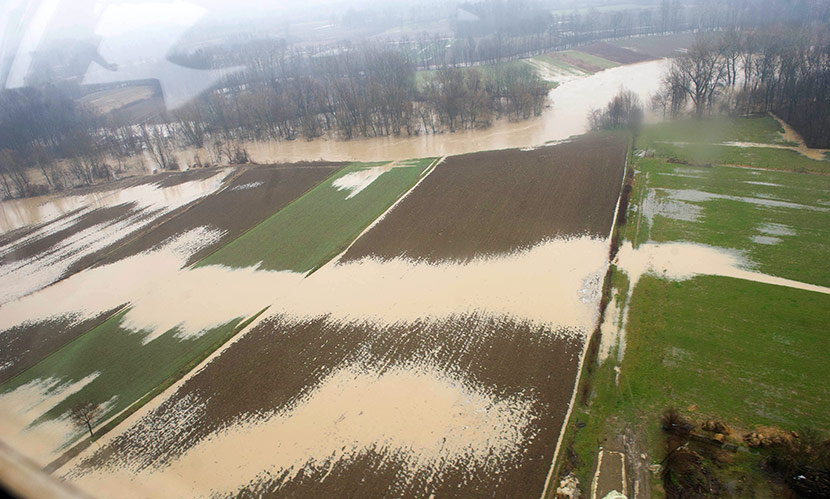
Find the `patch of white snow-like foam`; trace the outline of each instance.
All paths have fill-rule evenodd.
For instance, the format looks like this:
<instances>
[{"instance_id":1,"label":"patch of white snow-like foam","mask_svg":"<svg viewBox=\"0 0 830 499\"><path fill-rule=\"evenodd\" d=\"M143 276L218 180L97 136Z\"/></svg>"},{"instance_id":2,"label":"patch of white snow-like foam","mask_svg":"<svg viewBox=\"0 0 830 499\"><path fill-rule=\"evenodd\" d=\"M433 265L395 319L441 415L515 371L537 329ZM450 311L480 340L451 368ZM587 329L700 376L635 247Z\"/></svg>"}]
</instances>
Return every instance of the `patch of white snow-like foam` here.
<instances>
[{"instance_id":1,"label":"patch of white snow-like foam","mask_svg":"<svg viewBox=\"0 0 830 499\"><path fill-rule=\"evenodd\" d=\"M240 191L253 189L261 186L264 185L264 181L255 181L257 182L253 182L239 185L234 187L229 190L233 191Z\"/></svg>"},{"instance_id":2,"label":"patch of white snow-like foam","mask_svg":"<svg viewBox=\"0 0 830 499\"><path fill-rule=\"evenodd\" d=\"M796 231L787 225L775 223L766 223L759 226L758 230L763 233L768 235L777 236L791 236L796 235Z\"/></svg>"}]
</instances>

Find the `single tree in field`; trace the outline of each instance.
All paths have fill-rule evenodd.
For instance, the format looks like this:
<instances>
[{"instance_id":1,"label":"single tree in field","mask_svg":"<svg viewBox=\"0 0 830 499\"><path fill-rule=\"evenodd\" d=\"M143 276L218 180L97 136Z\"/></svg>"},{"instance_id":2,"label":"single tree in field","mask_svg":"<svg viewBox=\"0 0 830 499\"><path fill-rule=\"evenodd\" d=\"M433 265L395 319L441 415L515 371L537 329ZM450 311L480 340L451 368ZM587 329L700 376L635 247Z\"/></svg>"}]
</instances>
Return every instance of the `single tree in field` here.
<instances>
[{"instance_id":1,"label":"single tree in field","mask_svg":"<svg viewBox=\"0 0 830 499\"><path fill-rule=\"evenodd\" d=\"M100 404L89 401L82 401L73 406L70 412L70 418L76 425L81 427L86 426L91 438L93 435L92 422L100 417L103 411L103 410Z\"/></svg>"}]
</instances>

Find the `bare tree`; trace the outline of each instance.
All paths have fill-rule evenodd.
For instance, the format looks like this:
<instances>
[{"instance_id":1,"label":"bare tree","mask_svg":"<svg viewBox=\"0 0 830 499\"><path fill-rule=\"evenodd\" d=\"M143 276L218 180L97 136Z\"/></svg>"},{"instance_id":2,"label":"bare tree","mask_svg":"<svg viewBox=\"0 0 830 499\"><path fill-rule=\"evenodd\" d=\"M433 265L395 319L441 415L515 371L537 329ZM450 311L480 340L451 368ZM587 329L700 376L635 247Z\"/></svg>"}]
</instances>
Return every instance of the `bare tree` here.
<instances>
[{"instance_id":1,"label":"bare tree","mask_svg":"<svg viewBox=\"0 0 830 499\"><path fill-rule=\"evenodd\" d=\"M10 180L16 191L18 196L28 196L30 189L30 182L27 171L27 166L21 155L12 149L2 149L0 152L0 164L2 169L4 188L8 196L12 195L6 183Z\"/></svg>"},{"instance_id":2,"label":"bare tree","mask_svg":"<svg viewBox=\"0 0 830 499\"><path fill-rule=\"evenodd\" d=\"M637 132L641 126L644 113L639 97L634 92L621 88L617 95L608 103L604 109L598 110L591 110L589 114L589 123L590 127L593 131L608 129L628 128Z\"/></svg>"},{"instance_id":3,"label":"bare tree","mask_svg":"<svg viewBox=\"0 0 830 499\"><path fill-rule=\"evenodd\" d=\"M696 117L702 117L706 111L711 112L715 98L723 85L726 70L726 66L716 45L708 38L699 36L689 51L685 54L675 59L670 72L674 75L671 80L673 85L676 85L686 93L693 103Z\"/></svg>"},{"instance_id":4,"label":"bare tree","mask_svg":"<svg viewBox=\"0 0 830 499\"><path fill-rule=\"evenodd\" d=\"M103 409L100 404L89 401L81 401L73 406L70 411L70 418L77 426L82 427L86 426L91 437L93 437L93 432L92 425L95 420L99 419L103 413Z\"/></svg>"}]
</instances>

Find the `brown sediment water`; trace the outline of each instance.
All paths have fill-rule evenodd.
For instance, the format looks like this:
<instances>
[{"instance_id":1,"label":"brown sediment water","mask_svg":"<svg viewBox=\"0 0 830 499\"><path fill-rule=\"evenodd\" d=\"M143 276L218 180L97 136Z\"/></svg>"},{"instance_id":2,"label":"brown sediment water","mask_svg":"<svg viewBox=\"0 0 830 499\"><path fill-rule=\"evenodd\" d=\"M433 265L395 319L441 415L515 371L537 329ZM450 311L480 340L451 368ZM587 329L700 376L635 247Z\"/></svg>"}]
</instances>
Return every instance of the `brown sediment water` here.
<instances>
[{"instance_id":1,"label":"brown sediment water","mask_svg":"<svg viewBox=\"0 0 830 499\"><path fill-rule=\"evenodd\" d=\"M58 316L71 316L80 321L124 303L132 303L132 309L125 317L125 325L138 330L153 330L160 334L176 325L181 327L183 336L192 335L232 318L248 315L272 303L272 309L301 317L328 315L344 321L363 319L389 323L475 311L509 315L544 324L589 328L595 320L597 277L604 271L607 243L605 239L587 237L548 240L533 248L508 255L478 258L466 264L435 264L399 259L384 262L370 258L326 267L304 279L302 274L211 266L188 269L180 269L188 255L210 239L210 228L201 228L182 235L162 249L82 272L36 293L0 308L0 331L24 322L44 320Z\"/></svg>"},{"instance_id":2,"label":"brown sediment water","mask_svg":"<svg viewBox=\"0 0 830 499\"><path fill-rule=\"evenodd\" d=\"M663 59L607 69L592 75L566 82L548 93L550 106L541 116L517 123L506 119L497 120L490 128L414 136L365 138L346 140L322 138L309 141L305 140L258 142L245 142L244 146L254 160L260 163L325 159L340 161L382 161L454 155L486 150L530 147L584 133L588 130L587 116L590 109L604 107L622 87L635 91L645 103L658 88L667 63ZM210 157L209 151L202 149L187 149L177 153L183 165L192 160L197 153L203 158Z\"/></svg>"},{"instance_id":3,"label":"brown sediment water","mask_svg":"<svg viewBox=\"0 0 830 499\"><path fill-rule=\"evenodd\" d=\"M94 189L82 194L56 194L38 197L7 200L0 203L0 234L25 226L49 222L73 211L82 209L91 210L133 203L140 208L148 208L156 206L176 204L207 194L215 190L234 169L221 169L213 172L206 178L183 182L168 186L160 186L151 182L142 183L124 188L117 188L101 190Z\"/></svg>"},{"instance_id":4,"label":"brown sediment water","mask_svg":"<svg viewBox=\"0 0 830 499\"><path fill-rule=\"evenodd\" d=\"M315 388L285 409L240 421L206 439L165 468L119 477L117 468L82 476L76 483L90 491L104 493L126 478L144 483L147 488L136 490L136 496L166 494L170 490L184 490L186 496L194 493L233 494L250 483L276 476L287 482L298 476L328 469L335 463L354 459L369 453L377 453L397 462L403 482L417 474L438 475L444 467L463 466L498 473L501 465L522 452L526 439L534 437L530 424L534 418L531 401L520 395L502 397L471 384L462 378L427 364L399 366L381 372L374 368L353 364L339 369L328 376Z\"/></svg>"},{"instance_id":5,"label":"brown sediment water","mask_svg":"<svg viewBox=\"0 0 830 499\"><path fill-rule=\"evenodd\" d=\"M164 285L179 275L183 265L191 253L219 237L215 230L205 227L199 227L171 239L160 249L143 253L112 264L83 271L48 287L0 307L0 332L21 324L38 322L59 317L66 317L78 322L92 318L104 311L113 309L124 303L141 302L142 297L151 296L164 289ZM176 309L168 303L151 302L159 311ZM216 291L211 287L206 287L205 296Z\"/></svg>"},{"instance_id":6,"label":"brown sediment water","mask_svg":"<svg viewBox=\"0 0 830 499\"><path fill-rule=\"evenodd\" d=\"M614 349L617 348L618 357L621 357L620 352L624 346L620 343L625 340L620 335L622 329L619 324L620 318L620 309L621 303L617 292L615 289L603 316L603 321L601 325L600 346L598 354L598 359L600 363L604 363L608 358Z\"/></svg>"},{"instance_id":7,"label":"brown sediment water","mask_svg":"<svg viewBox=\"0 0 830 499\"><path fill-rule=\"evenodd\" d=\"M827 153L830 153L830 149L820 149L807 147L803 139L799 133L783 120L773 113L769 114L778 121L782 128L784 129L783 138L788 141L795 142L798 144L794 149L798 152L812 159L819 160L827 160Z\"/></svg>"},{"instance_id":8,"label":"brown sediment water","mask_svg":"<svg viewBox=\"0 0 830 499\"><path fill-rule=\"evenodd\" d=\"M118 218L103 221L72 234L31 258L0 264L0 303L7 303L40 289L58 280L83 260L123 240L131 234L149 226L161 217L219 189L232 170L222 170L207 178L164 187L153 184L144 184L130 187L103 195L97 193L53 199L35 206L36 213L29 216L30 221L42 215L39 211L44 205L50 216L56 216L55 221L47 224L33 232L0 248L0 255L47 236L61 230L68 231L88 214L97 209L130 206L129 212ZM79 210L75 216L61 218L58 216L66 211Z\"/></svg>"},{"instance_id":9,"label":"brown sediment water","mask_svg":"<svg viewBox=\"0 0 830 499\"><path fill-rule=\"evenodd\" d=\"M782 278L748 270L749 264L740 252L700 244L679 242L671 243L651 243L641 244L635 250L629 241L621 247L616 264L627 273L630 281L630 290L634 289L640 277L647 273L673 280L684 280L699 275L712 275L728 277L816 292L830 295L830 288Z\"/></svg>"}]
</instances>

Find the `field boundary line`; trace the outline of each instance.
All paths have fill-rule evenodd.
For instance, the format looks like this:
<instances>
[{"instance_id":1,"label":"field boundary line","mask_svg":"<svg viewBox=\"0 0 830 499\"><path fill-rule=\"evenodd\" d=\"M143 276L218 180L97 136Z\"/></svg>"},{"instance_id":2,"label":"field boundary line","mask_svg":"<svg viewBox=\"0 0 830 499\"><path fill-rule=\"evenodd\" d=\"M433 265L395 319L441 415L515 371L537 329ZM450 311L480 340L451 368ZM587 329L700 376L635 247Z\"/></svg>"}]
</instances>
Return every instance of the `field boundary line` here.
<instances>
[{"instance_id":1,"label":"field boundary line","mask_svg":"<svg viewBox=\"0 0 830 499\"><path fill-rule=\"evenodd\" d=\"M390 212L423 182L437 167L441 163L445 160L447 156L441 156L433 161L424 171L417 182L405 192L391 205L355 237L344 250L339 253L323 265L310 271L305 274L306 277L330 265L336 265L339 261L361 237L373 228L384 219L389 212Z\"/></svg>"},{"instance_id":2,"label":"field boundary line","mask_svg":"<svg viewBox=\"0 0 830 499\"><path fill-rule=\"evenodd\" d=\"M596 495L601 468L605 450L601 447L598 454L596 470L593 477L589 499L596 499L597 495Z\"/></svg>"},{"instance_id":3,"label":"field boundary line","mask_svg":"<svg viewBox=\"0 0 830 499\"><path fill-rule=\"evenodd\" d=\"M598 486L601 473L602 464L605 454L615 454L620 457L621 485L620 493L625 493L627 482L626 468L625 465L626 461L624 452L609 450L600 447L598 455L596 470L593 476L589 499L603 499L597 495Z\"/></svg>"},{"instance_id":4,"label":"field boundary line","mask_svg":"<svg viewBox=\"0 0 830 499\"><path fill-rule=\"evenodd\" d=\"M312 191L317 188L325 182L331 179L344 169L356 163L357 162L349 162L334 169L331 174L319 182L313 185L299 196L284 206L278 209L271 214L238 235L234 238L228 241L198 260L193 262L185 267L188 270L202 266L203 262L218 252L242 237L277 214L306 196ZM259 165L267 167L269 165Z\"/></svg>"},{"instance_id":5,"label":"field boundary line","mask_svg":"<svg viewBox=\"0 0 830 499\"><path fill-rule=\"evenodd\" d=\"M574 386L568 408L560 430L551 465L547 475L541 496L541 499L548 497L551 486L557 466L560 451L574 407L578 390L583 377L582 375L585 365L585 361L593 332L586 332L586 336L577 369L577 375L574 381ZM626 149L626 153L619 194L614 212L610 232L606 242L610 250L615 232L617 219L624 187L626 182L626 178L630 167L630 161L632 141L629 137L629 143ZM612 263L609 255L603 267L603 274L608 278L608 270ZM597 316L597 325L601 325L602 317L602 312ZM603 280L602 288L605 288L605 280Z\"/></svg>"}]
</instances>

